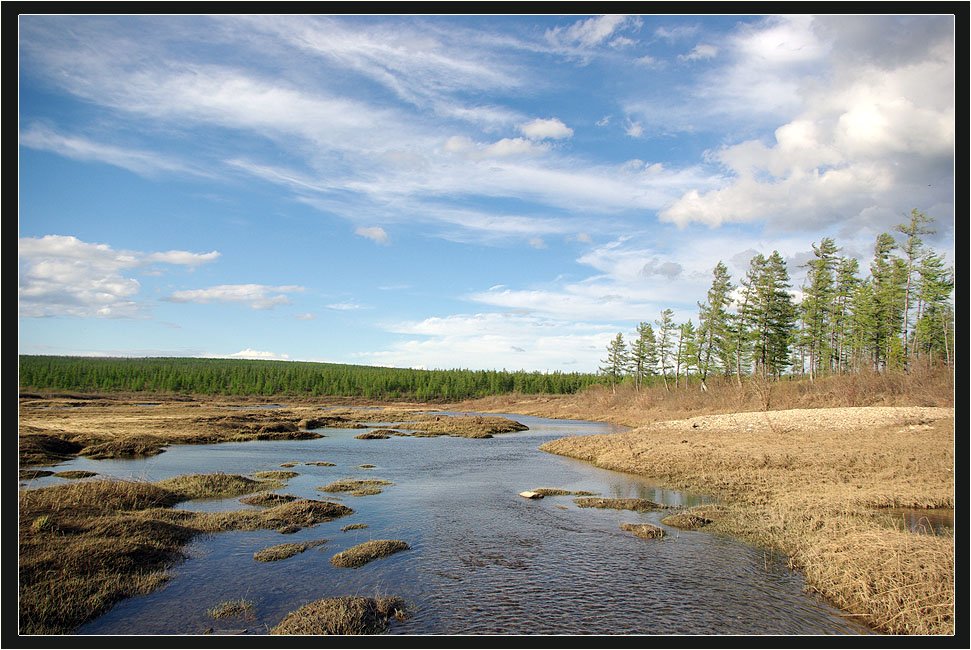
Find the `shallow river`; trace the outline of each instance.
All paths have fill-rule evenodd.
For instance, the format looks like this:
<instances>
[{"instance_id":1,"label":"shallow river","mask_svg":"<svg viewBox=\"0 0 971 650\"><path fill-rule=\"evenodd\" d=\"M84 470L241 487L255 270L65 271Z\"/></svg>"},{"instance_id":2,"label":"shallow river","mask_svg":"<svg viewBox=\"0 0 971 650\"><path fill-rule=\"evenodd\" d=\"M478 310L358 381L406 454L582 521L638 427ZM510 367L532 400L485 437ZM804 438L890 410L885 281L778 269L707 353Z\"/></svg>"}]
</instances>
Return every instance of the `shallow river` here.
<instances>
[{"instance_id":1,"label":"shallow river","mask_svg":"<svg viewBox=\"0 0 971 650\"><path fill-rule=\"evenodd\" d=\"M802 576L788 570L783 559L715 534L667 528L664 540L642 540L620 529L621 523L658 522L666 514L577 508L570 495L527 501L518 492L543 487L593 491L608 497L641 497L672 505L695 505L704 498L661 489L636 476L613 472L537 450L544 441L568 435L610 432L611 425L510 415L531 429L489 439L393 437L386 440L357 440L358 430L320 429L327 436L317 440L231 443L169 447L165 453L148 459L96 461L80 457L55 469L86 469L110 476L156 480L179 474L219 472L249 474L295 461L298 476L277 492L308 498L335 499L315 489L340 478L379 478L394 482L379 495L337 498L356 513L286 536L275 531L229 532L197 537L186 549L188 559L172 568L172 580L153 594L128 599L78 630L80 634L201 634L208 630L245 629L248 634L264 634L289 612L316 599L346 595L396 595L408 600L414 613L404 622L392 624L390 634L856 634L869 632L803 590ZM369 539L402 539L412 548L356 569L332 567L331 555ZM255 562L252 553L275 544L323 539L328 543L280 562ZM222 602L241 598L254 602L256 619L213 621L206 611ZM200 510L230 510L247 508L234 499L186 502L179 507ZM48 477L31 482L32 488L63 481ZM343 525L365 522L368 528L340 532ZM330 461L334 467L303 465L315 461Z\"/></svg>"}]
</instances>

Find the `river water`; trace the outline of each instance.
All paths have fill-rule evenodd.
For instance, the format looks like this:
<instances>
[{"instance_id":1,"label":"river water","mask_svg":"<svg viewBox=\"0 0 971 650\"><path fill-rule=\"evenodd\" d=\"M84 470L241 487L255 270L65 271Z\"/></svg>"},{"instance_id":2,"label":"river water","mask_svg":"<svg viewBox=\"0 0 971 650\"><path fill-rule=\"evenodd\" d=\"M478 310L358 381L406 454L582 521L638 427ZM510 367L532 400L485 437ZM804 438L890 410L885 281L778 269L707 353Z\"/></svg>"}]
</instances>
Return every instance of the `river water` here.
<instances>
[{"instance_id":1,"label":"river water","mask_svg":"<svg viewBox=\"0 0 971 650\"><path fill-rule=\"evenodd\" d=\"M305 498L336 499L315 489L340 478L378 478L394 482L380 494L362 497L336 495L355 514L288 535L274 531L228 532L198 537L186 547L187 559L171 569L172 580L156 592L126 600L78 630L79 634L199 634L230 629L263 635L289 612L316 599L348 595L398 595L410 603L411 617L392 625L389 634L654 634L673 635L767 634L776 635L857 634L869 631L803 590L803 580L779 558L720 535L667 528L664 540L643 540L619 529L622 523L658 523L665 514L578 508L569 495L527 501L517 493L539 487L592 491L606 497L642 497L670 505L696 505L705 497L661 489L644 479L538 451L542 443L562 436L616 431L611 425L509 415L531 429L488 439L394 437L384 440L357 440L359 430L321 429L324 439L173 446L159 456L136 460L96 460L78 458L55 468L91 470L102 475L155 481L179 474L218 472L248 474L298 462L291 470L301 473L278 492ZM356 569L332 567L331 555L370 539L401 539L412 548ZM283 561L264 563L253 560L253 552L275 544L323 539L328 542ZM242 598L253 602L256 618L213 621L206 612L220 603ZM247 508L234 498L182 503L179 507L197 510L231 510ZM31 488L63 481L55 477L32 480ZM341 532L343 525L365 523L367 528ZM302 464L317 461L333 462L333 467Z\"/></svg>"}]
</instances>

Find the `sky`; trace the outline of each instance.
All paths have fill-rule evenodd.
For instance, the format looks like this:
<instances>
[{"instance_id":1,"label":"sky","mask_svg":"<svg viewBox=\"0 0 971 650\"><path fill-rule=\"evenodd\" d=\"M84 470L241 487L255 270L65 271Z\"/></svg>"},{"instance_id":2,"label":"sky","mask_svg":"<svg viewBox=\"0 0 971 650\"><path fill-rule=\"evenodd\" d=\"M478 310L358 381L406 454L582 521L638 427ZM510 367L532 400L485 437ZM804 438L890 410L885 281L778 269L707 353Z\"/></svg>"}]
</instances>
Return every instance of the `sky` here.
<instances>
[{"instance_id":1,"label":"sky","mask_svg":"<svg viewBox=\"0 0 971 650\"><path fill-rule=\"evenodd\" d=\"M301 360L401 367L596 372L612 338L671 309L677 322L696 321L716 264L724 261L737 285L755 253L784 255L797 297L814 244L829 236L868 270L875 238L919 209L936 220L926 242L954 261L955 25L954 16L531 15L361 16L225 15L202 16L36 15L19 17L19 346L21 354L212 357Z\"/></svg>"}]
</instances>

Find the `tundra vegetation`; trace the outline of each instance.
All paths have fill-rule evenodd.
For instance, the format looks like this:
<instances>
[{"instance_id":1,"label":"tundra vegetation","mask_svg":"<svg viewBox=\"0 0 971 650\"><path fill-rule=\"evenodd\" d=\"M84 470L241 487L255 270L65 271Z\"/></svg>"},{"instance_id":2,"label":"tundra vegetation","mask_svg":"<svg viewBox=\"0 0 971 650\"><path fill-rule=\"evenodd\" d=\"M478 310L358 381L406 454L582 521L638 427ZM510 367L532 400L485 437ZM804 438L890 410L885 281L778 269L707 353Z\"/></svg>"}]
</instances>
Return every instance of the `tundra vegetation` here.
<instances>
[{"instance_id":1,"label":"tundra vegetation","mask_svg":"<svg viewBox=\"0 0 971 650\"><path fill-rule=\"evenodd\" d=\"M406 603L401 599L393 596L372 598L362 597L346 597L322 599L308 604L289 614L276 626L270 630L270 634L279 635L372 635L382 633L388 629L391 620L403 620L406 616Z\"/></svg>"},{"instance_id":2,"label":"tundra vegetation","mask_svg":"<svg viewBox=\"0 0 971 650\"><path fill-rule=\"evenodd\" d=\"M181 548L197 534L236 530L277 529L286 526L307 527L352 514L353 510L337 503L304 499L276 505L265 509L210 513L172 509L173 504L190 499L232 495L268 488L268 483L233 475L196 475L155 482L93 480L22 491L19 496L20 604L19 630L23 634L67 634L84 622L105 612L117 601L130 596L148 593L162 585L167 578L166 569L181 557Z\"/></svg>"},{"instance_id":3,"label":"tundra vegetation","mask_svg":"<svg viewBox=\"0 0 971 650\"><path fill-rule=\"evenodd\" d=\"M335 567L350 568L357 568L374 560L379 559L410 548L406 542L399 540L370 540L336 554L331 558L331 562Z\"/></svg>"}]
</instances>

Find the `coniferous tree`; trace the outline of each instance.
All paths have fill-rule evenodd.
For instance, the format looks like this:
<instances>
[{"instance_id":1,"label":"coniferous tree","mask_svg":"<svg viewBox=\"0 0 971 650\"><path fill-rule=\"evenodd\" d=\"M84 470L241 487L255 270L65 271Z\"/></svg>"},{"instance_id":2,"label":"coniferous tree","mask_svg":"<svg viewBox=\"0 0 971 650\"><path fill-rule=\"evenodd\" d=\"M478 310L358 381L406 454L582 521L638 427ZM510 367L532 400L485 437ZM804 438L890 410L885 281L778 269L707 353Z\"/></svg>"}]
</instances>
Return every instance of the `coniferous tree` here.
<instances>
[{"instance_id":1,"label":"coniferous tree","mask_svg":"<svg viewBox=\"0 0 971 650\"><path fill-rule=\"evenodd\" d=\"M834 277L838 250L833 239L824 237L818 245L812 244L815 258L808 263L807 286L804 287L804 296L800 306L803 328L800 342L808 353L808 368L810 380L814 380L820 371L831 367L830 360L832 354L831 337L835 292L835 282Z\"/></svg>"},{"instance_id":2,"label":"coniferous tree","mask_svg":"<svg viewBox=\"0 0 971 650\"><path fill-rule=\"evenodd\" d=\"M644 379L654 375L658 364L656 339L653 328L649 323L641 322L637 328L637 337L632 344L631 359L631 364L635 382L635 387L639 389Z\"/></svg>"},{"instance_id":3,"label":"coniferous tree","mask_svg":"<svg viewBox=\"0 0 971 650\"><path fill-rule=\"evenodd\" d=\"M720 362L724 370L728 370L730 326L728 308L732 302L731 293L735 288L731 282L727 267L720 261L714 267L712 285L708 291L706 303L699 303L698 350L698 369L700 376L702 390L707 390L706 380L716 364Z\"/></svg>"},{"instance_id":4,"label":"coniferous tree","mask_svg":"<svg viewBox=\"0 0 971 650\"><path fill-rule=\"evenodd\" d=\"M859 268L858 261L854 258L841 258L837 267L836 277L835 300L831 330L831 347L834 353L834 364L837 372L845 372L847 365L847 340L851 319L852 301L860 281L857 276Z\"/></svg>"},{"instance_id":5,"label":"coniferous tree","mask_svg":"<svg viewBox=\"0 0 971 650\"><path fill-rule=\"evenodd\" d=\"M669 308L663 310L660 318L654 322L658 326L657 337L657 353L663 382L666 390L668 390L667 377L667 370L670 366L671 355L674 342L674 331L676 326L673 320L673 311Z\"/></svg>"},{"instance_id":6,"label":"coniferous tree","mask_svg":"<svg viewBox=\"0 0 971 650\"><path fill-rule=\"evenodd\" d=\"M607 357L601 362L604 364L600 369L601 373L607 376L613 388L628 373L630 360L626 344L625 344L622 333L618 333L616 337L608 344L607 351Z\"/></svg>"},{"instance_id":7,"label":"coniferous tree","mask_svg":"<svg viewBox=\"0 0 971 650\"><path fill-rule=\"evenodd\" d=\"M903 359L906 364L909 357L909 333L910 311L912 304L912 289L915 283L917 266L922 255L923 243L921 236L935 232L925 226L933 220L916 209L912 209L909 223L897 225L894 230L905 235L906 239L901 249L905 257L906 267L906 280L904 292L904 301L902 317L903 325L902 337L903 347Z\"/></svg>"},{"instance_id":8,"label":"coniferous tree","mask_svg":"<svg viewBox=\"0 0 971 650\"><path fill-rule=\"evenodd\" d=\"M779 375L790 363L790 347L796 315L796 309L789 290L791 286L785 263L778 251L774 251L768 259L759 253L751 260L750 268L743 282L743 291L745 298L740 316L749 332L752 348L754 366L753 371L763 378Z\"/></svg>"},{"instance_id":9,"label":"coniferous tree","mask_svg":"<svg viewBox=\"0 0 971 650\"><path fill-rule=\"evenodd\" d=\"M902 362L903 347L899 335L903 328L907 269L904 261L892 254L897 245L889 233L881 233L877 238L874 249L874 256L871 266L871 279L874 308L870 321L873 328L872 337L873 366L879 370L897 366Z\"/></svg>"}]
</instances>

